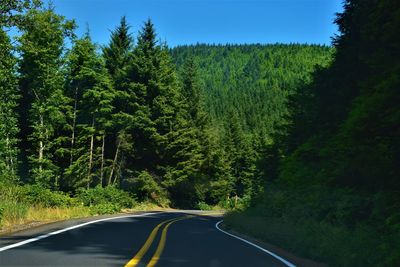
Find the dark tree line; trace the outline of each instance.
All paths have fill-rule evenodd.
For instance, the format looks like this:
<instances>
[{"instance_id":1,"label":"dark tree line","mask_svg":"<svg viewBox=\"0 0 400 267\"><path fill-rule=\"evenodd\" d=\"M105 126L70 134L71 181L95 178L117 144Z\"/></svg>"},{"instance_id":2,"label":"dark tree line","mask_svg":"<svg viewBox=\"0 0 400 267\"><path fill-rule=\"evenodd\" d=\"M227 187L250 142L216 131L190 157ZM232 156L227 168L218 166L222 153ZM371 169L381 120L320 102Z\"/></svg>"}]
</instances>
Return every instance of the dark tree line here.
<instances>
[{"instance_id":1,"label":"dark tree line","mask_svg":"<svg viewBox=\"0 0 400 267\"><path fill-rule=\"evenodd\" d=\"M279 150L277 154L276 169L272 176L267 177L267 187L263 198L245 214L261 214L269 225L280 225L273 230L286 234L277 236L264 227L264 235L269 241L300 253L307 257L318 259L333 266L400 266L400 260L400 212L400 92L400 34L400 2L395 0L347 0L343 2L344 12L337 15L335 23L339 26L340 33L333 38L334 51L332 63L328 66L317 68L310 83L301 85L288 98L288 122L284 128L288 133L275 137Z\"/></svg>"}]
</instances>

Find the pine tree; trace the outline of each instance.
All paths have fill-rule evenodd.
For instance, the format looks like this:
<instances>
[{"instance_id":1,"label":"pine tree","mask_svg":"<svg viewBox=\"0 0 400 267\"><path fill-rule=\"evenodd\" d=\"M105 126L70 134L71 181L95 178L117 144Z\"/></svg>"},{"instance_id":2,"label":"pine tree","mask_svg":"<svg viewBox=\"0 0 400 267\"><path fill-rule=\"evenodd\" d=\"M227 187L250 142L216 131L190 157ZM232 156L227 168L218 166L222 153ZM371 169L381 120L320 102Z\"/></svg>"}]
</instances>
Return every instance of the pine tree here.
<instances>
[{"instance_id":1,"label":"pine tree","mask_svg":"<svg viewBox=\"0 0 400 267\"><path fill-rule=\"evenodd\" d=\"M206 194L206 202L212 204L219 204L227 200L234 195L235 187L235 178L232 173L231 162L229 155L223 145L225 143L220 138L221 134L219 133L217 128L210 128L208 131L208 142L201 144L206 148L207 154L206 160L204 163L204 173L208 174L209 180L204 184L210 188Z\"/></svg>"},{"instance_id":2,"label":"pine tree","mask_svg":"<svg viewBox=\"0 0 400 267\"><path fill-rule=\"evenodd\" d=\"M17 81L15 71L16 60L14 56L10 40L5 31L0 27L0 179L15 180L17 179L17 173L18 162L17 158L18 154L18 139L17 137L19 132L18 121L16 114L17 108L18 106L19 92L17 88Z\"/></svg>"},{"instance_id":3,"label":"pine tree","mask_svg":"<svg viewBox=\"0 0 400 267\"><path fill-rule=\"evenodd\" d=\"M149 19L145 24L138 37L137 45L133 52L128 75L129 84L128 91L132 98L129 104L130 114L133 114L131 126L128 132L134 140L134 148L135 154L131 155L129 169L135 172L146 170L160 186L162 183L163 177L173 162L166 149L168 145L173 141L173 132L176 132L179 124L177 120L180 106L179 87L174 67L172 63L167 47L163 44L157 43L154 27Z\"/></svg>"},{"instance_id":4,"label":"pine tree","mask_svg":"<svg viewBox=\"0 0 400 267\"><path fill-rule=\"evenodd\" d=\"M107 68L115 84L117 85L116 88L119 89L119 84L124 77L126 77L126 69L128 65L129 61L130 54L133 48L133 40L132 36L129 32L130 26L127 24L125 15L121 19L120 24L115 30L111 32L111 39L109 45L103 48L103 56L105 59L106 68Z\"/></svg>"},{"instance_id":5,"label":"pine tree","mask_svg":"<svg viewBox=\"0 0 400 267\"><path fill-rule=\"evenodd\" d=\"M119 167L124 165L126 154L133 154L133 141L129 131L130 126L134 119L131 105L135 100L134 94L129 91L129 84L127 71L129 67L133 45L133 38L129 32L130 26L128 25L125 16L121 18L120 24L111 34L111 39L109 45L103 48L103 56L115 90L115 95L113 103L114 108L112 118L113 123L112 128L113 135L108 139L110 140L107 146L113 155L110 172L107 179L107 184L115 183L116 179L122 173L118 173Z\"/></svg>"},{"instance_id":6,"label":"pine tree","mask_svg":"<svg viewBox=\"0 0 400 267\"><path fill-rule=\"evenodd\" d=\"M155 171L155 166L163 163L164 148L168 141L167 134L174 130L174 121L177 115L179 102L177 78L167 48L162 45L157 43L153 25L149 19L145 24L138 38L138 44L134 51L132 63L129 75L130 83L130 89L135 98L132 104L132 111L136 114L134 124L134 140L141 140L141 144L137 143L135 147L141 157L140 163Z\"/></svg>"},{"instance_id":7,"label":"pine tree","mask_svg":"<svg viewBox=\"0 0 400 267\"><path fill-rule=\"evenodd\" d=\"M226 151L231 162L231 172L235 179L235 184L234 193L241 197L246 196L252 196L254 188L256 167L255 163L256 159L255 149L251 147L250 138L244 134L236 111L231 111L230 113L226 135L225 142Z\"/></svg>"},{"instance_id":8,"label":"pine tree","mask_svg":"<svg viewBox=\"0 0 400 267\"><path fill-rule=\"evenodd\" d=\"M207 181L211 178L208 176L209 166L205 165L209 146L209 139L207 131L209 126L208 118L204 108L203 95L199 83L196 66L192 58L186 62L182 76L182 83L180 92L181 102L179 106L178 120L175 126L175 131L170 133L170 142L166 148L172 160L164 183L168 188L175 205L190 207L195 207L198 201L204 201L208 190L207 185Z\"/></svg>"},{"instance_id":9,"label":"pine tree","mask_svg":"<svg viewBox=\"0 0 400 267\"><path fill-rule=\"evenodd\" d=\"M68 110L68 99L63 95L62 55L64 47L64 39L71 34L75 24L54 13L54 8L50 7L42 10L31 10L27 13L26 22L22 27L22 36L18 38L20 43L19 50L21 58L19 69L21 77L20 86L22 93L22 99L20 112L22 131L21 137L23 154L27 155L31 167L32 181L47 187L57 187L60 173L54 161L54 156L58 153L62 153L61 147L64 137L59 135L66 123L66 114ZM27 159L23 158L24 162L26 168Z\"/></svg>"},{"instance_id":10,"label":"pine tree","mask_svg":"<svg viewBox=\"0 0 400 267\"><path fill-rule=\"evenodd\" d=\"M66 90L69 97L73 99L73 110L70 122L71 135L70 136L70 164L66 171L67 178L66 186L74 189L80 186L84 186L89 187L93 184L105 185L107 163L105 147L106 140L111 128L111 115L113 108L112 102L114 97L114 93L108 73L102 60L96 51L96 47L92 42L89 35L87 34L81 39L76 40L72 49L68 57L68 84Z\"/></svg>"}]
</instances>

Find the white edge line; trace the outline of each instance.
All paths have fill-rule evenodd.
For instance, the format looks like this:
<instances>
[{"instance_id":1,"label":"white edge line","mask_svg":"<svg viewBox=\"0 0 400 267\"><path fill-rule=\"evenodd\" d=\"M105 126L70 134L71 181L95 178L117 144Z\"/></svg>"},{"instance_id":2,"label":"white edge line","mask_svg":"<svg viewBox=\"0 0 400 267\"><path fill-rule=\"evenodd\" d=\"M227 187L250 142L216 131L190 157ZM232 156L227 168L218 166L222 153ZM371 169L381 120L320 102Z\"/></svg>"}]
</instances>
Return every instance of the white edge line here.
<instances>
[{"instance_id":1,"label":"white edge line","mask_svg":"<svg viewBox=\"0 0 400 267\"><path fill-rule=\"evenodd\" d=\"M216 229L232 237L242 241L250 245L259 249L273 257L282 262L286 265L290 267L295 267L297 266L293 264L279 256L274 253L255 244L249 241L237 236L227 232L221 229L219 226L223 221L223 219L215 224Z\"/></svg>"},{"instance_id":2,"label":"white edge line","mask_svg":"<svg viewBox=\"0 0 400 267\"><path fill-rule=\"evenodd\" d=\"M106 221L124 218L137 217L142 217L155 214L156 213L142 213L144 214L131 215L121 216L108 218L100 219L76 225L62 229L42 235L32 238L13 244L6 246L0 248L0 252L8 250L17 247L30 243L49 237L55 235L68 231L85 226L91 224Z\"/></svg>"}]
</instances>

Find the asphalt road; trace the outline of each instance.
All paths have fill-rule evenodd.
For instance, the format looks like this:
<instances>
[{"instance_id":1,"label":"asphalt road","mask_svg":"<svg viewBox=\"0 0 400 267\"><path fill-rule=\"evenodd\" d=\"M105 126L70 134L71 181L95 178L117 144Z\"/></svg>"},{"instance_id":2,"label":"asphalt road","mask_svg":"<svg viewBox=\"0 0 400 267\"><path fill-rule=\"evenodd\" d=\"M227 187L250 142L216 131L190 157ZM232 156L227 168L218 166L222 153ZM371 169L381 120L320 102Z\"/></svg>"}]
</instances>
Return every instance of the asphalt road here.
<instances>
[{"instance_id":1,"label":"asphalt road","mask_svg":"<svg viewBox=\"0 0 400 267\"><path fill-rule=\"evenodd\" d=\"M203 213L181 212L159 212L131 217L115 218L79 226L69 225L74 229L57 228L58 232L49 235L50 230L39 233L34 233L27 231L14 236L0 238L0 266L129 266L159 266L220 267L224 266L229 267L239 266L244 267L279 267L287 265L262 250L226 234L217 229L215 225L222 218L217 216L209 216ZM34 238L41 236L38 240L20 245L24 241Z\"/></svg>"}]
</instances>

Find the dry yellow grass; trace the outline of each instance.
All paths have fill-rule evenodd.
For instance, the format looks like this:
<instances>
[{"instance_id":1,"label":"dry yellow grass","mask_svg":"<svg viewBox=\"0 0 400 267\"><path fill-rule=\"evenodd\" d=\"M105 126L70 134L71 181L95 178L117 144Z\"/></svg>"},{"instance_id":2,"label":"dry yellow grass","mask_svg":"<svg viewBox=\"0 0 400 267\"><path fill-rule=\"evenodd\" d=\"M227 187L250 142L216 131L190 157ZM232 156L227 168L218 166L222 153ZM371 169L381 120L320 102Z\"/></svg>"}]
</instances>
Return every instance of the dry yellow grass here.
<instances>
[{"instance_id":1,"label":"dry yellow grass","mask_svg":"<svg viewBox=\"0 0 400 267\"><path fill-rule=\"evenodd\" d=\"M64 208L60 207L48 208L39 207L30 207L27 213L26 221L48 221L61 220L91 216L89 207L74 207Z\"/></svg>"},{"instance_id":2,"label":"dry yellow grass","mask_svg":"<svg viewBox=\"0 0 400 267\"><path fill-rule=\"evenodd\" d=\"M8 212L7 216L4 216L2 220L1 230L6 232L11 231L16 228L18 229L22 225L28 225L34 223L42 223L68 219L86 217L91 215L89 207L74 207L64 208L58 207L52 208L48 208L37 206L28 207L26 211L22 211L23 207L17 208L10 212Z\"/></svg>"},{"instance_id":3,"label":"dry yellow grass","mask_svg":"<svg viewBox=\"0 0 400 267\"><path fill-rule=\"evenodd\" d=\"M85 206L69 207L57 207L49 208L38 206L34 206L28 207L24 204L18 203L9 203L7 211L1 222L0 229L0 234L28 228L37 225L45 223L70 219L88 217L94 215L90 208ZM123 209L122 213L128 213L136 211L165 210L169 210L150 203L142 203L131 209Z\"/></svg>"}]
</instances>

